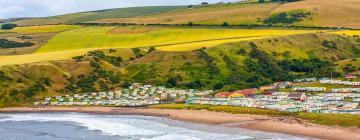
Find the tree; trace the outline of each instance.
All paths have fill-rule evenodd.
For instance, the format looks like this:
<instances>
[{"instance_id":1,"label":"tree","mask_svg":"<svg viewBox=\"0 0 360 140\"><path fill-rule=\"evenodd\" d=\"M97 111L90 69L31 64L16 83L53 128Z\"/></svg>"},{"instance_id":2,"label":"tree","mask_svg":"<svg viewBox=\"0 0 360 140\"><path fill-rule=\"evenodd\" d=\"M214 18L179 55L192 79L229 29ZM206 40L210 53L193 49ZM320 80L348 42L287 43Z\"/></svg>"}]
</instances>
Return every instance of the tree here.
<instances>
[{"instance_id":1,"label":"tree","mask_svg":"<svg viewBox=\"0 0 360 140\"><path fill-rule=\"evenodd\" d=\"M229 26L229 23L227 22L225 22L221 25L224 26Z\"/></svg>"},{"instance_id":2,"label":"tree","mask_svg":"<svg viewBox=\"0 0 360 140\"><path fill-rule=\"evenodd\" d=\"M257 2L262 3L266 2L264 1L266 0L260 0Z\"/></svg>"},{"instance_id":3,"label":"tree","mask_svg":"<svg viewBox=\"0 0 360 140\"><path fill-rule=\"evenodd\" d=\"M150 47L148 51L148 53L155 51L157 49L154 47Z\"/></svg>"},{"instance_id":4,"label":"tree","mask_svg":"<svg viewBox=\"0 0 360 140\"><path fill-rule=\"evenodd\" d=\"M18 26L16 24L8 23L7 24L3 24L1 27L2 30L10 30Z\"/></svg>"},{"instance_id":5,"label":"tree","mask_svg":"<svg viewBox=\"0 0 360 140\"><path fill-rule=\"evenodd\" d=\"M216 83L214 86L215 91L216 90L220 89L224 87L224 83L220 82Z\"/></svg>"},{"instance_id":6,"label":"tree","mask_svg":"<svg viewBox=\"0 0 360 140\"><path fill-rule=\"evenodd\" d=\"M133 84L129 83L131 82L125 81L122 85L123 88L127 88Z\"/></svg>"},{"instance_id":7,"label":"tree","mask_svg":"<svg viewBox=\"0 0 360 140\"><path fill-rule=\"evenodd\" d=\"M188 25L189 26L193 26L193 22L189 22Z\"/></svg>"},{"instance_id":8,"label":"tree","mask_svg":"<svg viewBox=\"0 0 360 140\"><path fill-rule=\"evenodd\" d=\"M166 86L169 87L175 87L177 84L177 82L175 78L174 77L170 77L167 81L167 82Z\"/></svg>"},{"instance_id":9,"label":"tree","mask_svg":"<svg viewBox=\"0 0 360 140\"><path fill-rule=\"evenodd\" d=\"M208 5L210 3L206 2L202 2L201 5Z\"/></svg>"},{"instance_id":10,"label":"tree","mask_svg":"<svg viewBox=\"0 0 360 140\"><path fill-rule=\"evenodd\" d=\"M323 46L330 49L337 49L337 44L333 41L324 40L322 43Z\"/></svg>"},{"instance_id":11,"label":"tree","mask_svg":"<svg viewBox=\"0 0 360 140\"><path fill-rule=\"evenodd\" d=\"M236 53L240 55L245 55L247 53L245 49L243 48L242 48Z\"/></svg>"}]
</instances>

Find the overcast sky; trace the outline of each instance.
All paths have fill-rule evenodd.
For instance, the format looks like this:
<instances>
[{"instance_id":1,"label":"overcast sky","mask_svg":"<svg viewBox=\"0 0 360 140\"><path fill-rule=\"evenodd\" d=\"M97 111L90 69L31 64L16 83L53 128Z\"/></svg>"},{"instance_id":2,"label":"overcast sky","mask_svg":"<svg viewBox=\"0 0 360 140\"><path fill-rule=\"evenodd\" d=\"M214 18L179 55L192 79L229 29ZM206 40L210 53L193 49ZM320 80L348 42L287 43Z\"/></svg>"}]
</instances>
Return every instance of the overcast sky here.
<instances>
[{"instance_id":1,"label":"overcast sky","mask_svg":"<svg viewBox=\"0 0 360 140\"><path fill-rule=\"evenodd\" d=\"M12 18L21 17L42 17L49 16L58 15L77 12L86 11L105 9L127 7L146 6L169 5L179 5L198 4L205 1L211 3L223 2L240 1L238 0L0 0L0 19Z\"/></svg>"}]
</instances>

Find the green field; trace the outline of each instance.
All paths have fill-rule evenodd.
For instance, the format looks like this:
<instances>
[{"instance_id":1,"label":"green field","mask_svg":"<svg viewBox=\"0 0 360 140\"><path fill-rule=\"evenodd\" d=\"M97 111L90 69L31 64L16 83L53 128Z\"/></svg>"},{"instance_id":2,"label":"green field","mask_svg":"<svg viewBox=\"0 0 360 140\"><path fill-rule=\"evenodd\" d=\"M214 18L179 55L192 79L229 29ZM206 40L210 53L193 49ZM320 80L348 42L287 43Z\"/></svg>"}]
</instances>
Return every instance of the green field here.
<instances>
[{"instance_id":1,"label":"green field","mask_svg":"<svg viewBox=\"0 0 360 140\"><path fill-rule=\"evenodd\" d=\"M342 0L333 0L330 2L323 0L302 0L304 1L292 2L282 4L278 2L268 2L264 3L250 2L230 4L219 4L203 6L199 6L195 8L179 11L173 11L165 13L161 13L149 16L142 16L126 18L104 18L91 22L100 23L126 23L149 24L185 24L192 22L196 24L209 25L220 25L226 22L232 25L267 25L263 21L273 14L276 14L282 12L287 12L297 10L302 10L310 12L312 14L307 19L293 23L281 24L275 24L281 26L286 26L291 25L295 26L316 27L342 27L358 29L360 28L360 20L359 16L360 8L360 3L356 0L348 0L345 2ZM343 12L336 12L341 11Z\"/></svg>"},{"instance_id":2,"label":"green field","mask_svg":"<svg viewBox=\"0 0 360 140\"><path fill-rule=\"evenodd\" d=\"M86 22L100 19L105 18L124 18L133 17L152 14L166 12L186 8L186 6L151 6L147 7L140 7L122 8L105 10L86 12L76 13L64 15L50 17L40 18L34 18L16 21L14 23L19 25L20 26L42 25L55 24L69 24Z\"/></svg>"},{"instance_id":3,"label":"green field","mask_svg":"<svg viewBox=\"0 0 360 140\"><path fill-rule=\"evenodd\" d=\"M215 5L199 6L194 8L190 8L185 10L174 11L152 15L134 17L126 18L106 18L97 20L91 22L100 23L122 23L153 24L159 24L157 23L166 24L187 24L188 22L192 22L198 24L215 24L220 25L224 22L228 22L230 24L250 24L257 23L258 18L266 18L273 9L277 7L281 3L268 3L264 4L252 3L243 3L241 4L223 4Z\"/></svg>"}]
</instances>

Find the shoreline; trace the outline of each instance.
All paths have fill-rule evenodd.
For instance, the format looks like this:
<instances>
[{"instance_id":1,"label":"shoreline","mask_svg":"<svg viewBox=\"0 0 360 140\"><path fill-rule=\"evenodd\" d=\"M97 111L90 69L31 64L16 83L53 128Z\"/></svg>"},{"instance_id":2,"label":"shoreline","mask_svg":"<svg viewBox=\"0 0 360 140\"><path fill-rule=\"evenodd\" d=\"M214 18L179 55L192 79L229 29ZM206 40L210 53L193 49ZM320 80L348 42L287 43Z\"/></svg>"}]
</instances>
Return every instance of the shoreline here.
<instances>
[{"instance_id":1,"label":"shoreline","mask_svg":"<svg viewBox=\"0 0 360 140\"><path fill-rule=\"evenodd\" d=\"M360 139L360 128L350 127L328 126L314 124L297 118L285 116L283 117L272 117L260 115L238 114L233 114L218 112L214 112L203 110L181 110L159 109L137 108L109 107L99 107L67 106L69 107L61 106L62 107L54 106L48 106L44 107L12 107L0 109L0 113L39 113L62 112L90 113L93 114L120 115L137 115L150 116L163 117L175 120L212 125L219 125L229 127L235 127L259 131L279 133L323 139L344 140Z\"/></svg>"}]
</instances>

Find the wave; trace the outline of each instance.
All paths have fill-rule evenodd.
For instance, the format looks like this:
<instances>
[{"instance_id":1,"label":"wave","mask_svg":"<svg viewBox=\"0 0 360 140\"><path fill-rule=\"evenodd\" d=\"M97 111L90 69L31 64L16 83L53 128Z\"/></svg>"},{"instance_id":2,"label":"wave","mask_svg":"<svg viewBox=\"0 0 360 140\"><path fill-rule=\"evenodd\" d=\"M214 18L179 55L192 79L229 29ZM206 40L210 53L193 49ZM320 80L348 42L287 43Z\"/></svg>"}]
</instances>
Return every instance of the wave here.
<instances>
[{"instance_id":1,"label":"wave","mask_svg":"<svg viewBox=\"0 0 360 140\"><path fill-rule=\"evenodd\" d=\"M95 115L75 113L34 113L32 114L8 114L0 115L0 122L9 121L23 121L48 122L71 122L71 124L81 126L86 128L89 130L99 131L106 135L126 137L143 140L167 140L171 139L184 140L199 140L203 139L208 140L216 140L221 139L225 140L256 139L260 138L262 139L266 138L267 139L287 139L290 137L286 135L267 134L265 137L265 133L255 132L248 130L252 136L246 135L246 131L234 134L222 133L220 129L218 133L196 129L190 129L186 127L179 127L179 125L171 125L163 122L166 121L171 121L165 118L157 117L135 116L104 115ZM196 124L186 123L181 125L183 126L195 125ZM291 139L301 139L303 138L291 137ZM258 135L263 135L263 137L258 137Z\"/></svg>"}]
</instances>

